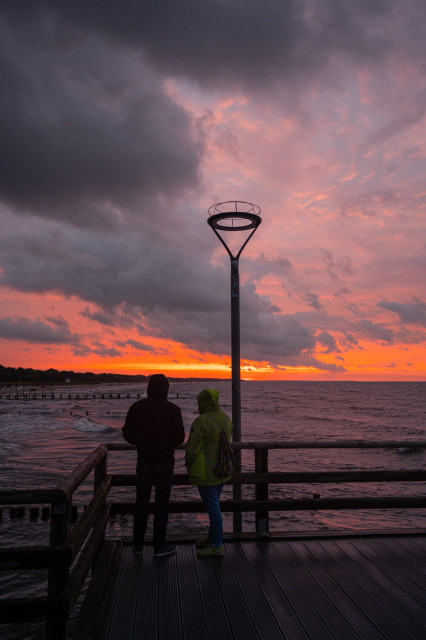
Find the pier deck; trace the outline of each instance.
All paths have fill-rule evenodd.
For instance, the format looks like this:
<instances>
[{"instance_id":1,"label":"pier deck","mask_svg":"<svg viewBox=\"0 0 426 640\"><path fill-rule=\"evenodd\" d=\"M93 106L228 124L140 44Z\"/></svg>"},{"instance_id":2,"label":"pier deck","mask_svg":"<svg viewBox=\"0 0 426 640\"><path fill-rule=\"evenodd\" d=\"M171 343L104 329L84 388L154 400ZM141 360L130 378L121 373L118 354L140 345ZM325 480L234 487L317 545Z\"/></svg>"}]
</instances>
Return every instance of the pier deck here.
<instances>
[{"instance_id":1,"label":"pier deck","mask_svg":"<svg viewBox=\"0 0 426 640\"><path fill-rule=\"evenodd\" d=\"M224 558L198 558L193 543L177 543L177 555L154 559L151 545L146 546L143 558L134 557L130 545L123 545L114 573L116 577L111 604L107 614L104 601L92 635L79 623L71 637L101 637L107 640L157 639L172 640L236 639L247 640L308 640L349 640L354 639L423 640L426 636L426 535L385 535L379 536L282 538L226 540Z\"/></svg>"}]
</instances>

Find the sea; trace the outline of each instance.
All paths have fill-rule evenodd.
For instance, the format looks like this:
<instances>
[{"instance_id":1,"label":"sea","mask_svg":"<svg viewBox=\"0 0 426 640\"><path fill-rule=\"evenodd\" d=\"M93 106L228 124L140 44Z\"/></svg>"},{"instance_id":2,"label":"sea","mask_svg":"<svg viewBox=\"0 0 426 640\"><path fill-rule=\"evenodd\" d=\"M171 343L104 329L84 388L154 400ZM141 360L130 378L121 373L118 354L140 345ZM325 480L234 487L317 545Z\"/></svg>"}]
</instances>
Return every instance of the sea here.
<instances>
[{"instance_id":1,"label":"sea","mask_svg":"<svg viewBox=\"0 0 426 640\"><path fill-rule=\"evenodd\" d=\"M426 382L361 382L241 381L241 440L249 442L332 441L351 440L402 442L397 449L278 449L269 451L269 470L301 471L376 470L425 469L426 449L404 446L410 442L426 442ZM104 384L89 386L68 385L36 389L38 394L0 390L0 473L2 489L53 488L64 479L101 443L124 443L121 432L127 411L132 403L146 395L146 384ZM280 512L270 514L270 531L345 531L400 527L425 528L426 520L425 510L382 510ZM269 497L304 498L317 494L322 497L406 495L426 496L425 483L354 483L342 485L271 485ZM30 513L28 506L20 517L10 512L10 507L2 506L0 522L0 547L43 545L49 541L49 521ZM186 434L197 415L196 395L205 387L219 389L221 408L232 416L231 381L175 381L170 382L169 399L181 408ZM0 597L15 597L45 594L46 572L40 571L14 573L7 571L0 572ZM208 522L207 515L201 514L170 514L169 534L204 535ZM38 640L44 637L44 627L38 624L0 625L0 638L10 640ZM134 472L137 454L133 451L111 452L108 458L108 470L126 473ZM108 538L131 537L132 517L121 515L112 518L106 532ZM75 495L75 507L82 511L91 499L93 479L89 479ZM171 499L199 499L195 487L174 487ZM242 450L243 470L254 470L253 450ZM114 498L134 500L134 488L115 489ZM254 514L243 515L243 531L253 531L255 527ZM184 451L177 451L175 472L184 472ZM232 531L232 514L224 514L224 531ZM243 487L243 497L254 497L253 487ZM232 498L232 487L224 487L224 499Z\"/></svg>"}]
</instances>

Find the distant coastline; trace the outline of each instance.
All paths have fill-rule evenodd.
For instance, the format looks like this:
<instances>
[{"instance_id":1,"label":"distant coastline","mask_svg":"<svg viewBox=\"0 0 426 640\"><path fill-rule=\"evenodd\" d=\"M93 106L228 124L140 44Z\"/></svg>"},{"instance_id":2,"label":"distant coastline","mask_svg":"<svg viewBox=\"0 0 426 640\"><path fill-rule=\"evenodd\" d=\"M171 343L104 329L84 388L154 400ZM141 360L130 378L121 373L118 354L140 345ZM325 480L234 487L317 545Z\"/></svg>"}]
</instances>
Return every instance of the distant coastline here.
<instances>
[{"instance_id":1,"label":"distant coastline","mask_svg":"<svg viewBox=\"0 0 426 640\"><path fill-rule=\"evenodd\" d=\"M146 384L151 375L135 374L79 372L64 370L57 370L52 368L45 370L17 367L6 367L0 364L0 386L4 387L17 386L53 386L88 385L122 383L135 383ZM304 380L286 379L287 383L309 382L315 384L328 384L332 382L347 384L357 382L366 384L377 383L426 383L426 380L415 379L411 380L356 380L352 379L342 380L318 380L314 379ZM199 381L210 382L231 382L231 378L194 376L182 377L174 377L167 375L169 380L175 382L195 382ZM284 382L284 380L277 380L271 379L266 382L275 383ZM241 378L241 383L247 383L255 381Z\"/></svg>"},{"instance_id":2,"label":"distant coastline","mask_svg":"<svg viewBox=\"0 0 426 640\"><path fill-rule=\"evenodd\" d=\"M22 368L6 367L0 364L0 385L63 385L115 383L145 383L150 377L140 374L132 375L128 374L106 373L79 372L51 369L45 370L41 370L29 368ZM169 380L180 381L190 381L201 379L192 377L184 378L175 378L168 376ZM219 380L219 378L203 378L203 380Z\"/></svg>"}]
</instances>

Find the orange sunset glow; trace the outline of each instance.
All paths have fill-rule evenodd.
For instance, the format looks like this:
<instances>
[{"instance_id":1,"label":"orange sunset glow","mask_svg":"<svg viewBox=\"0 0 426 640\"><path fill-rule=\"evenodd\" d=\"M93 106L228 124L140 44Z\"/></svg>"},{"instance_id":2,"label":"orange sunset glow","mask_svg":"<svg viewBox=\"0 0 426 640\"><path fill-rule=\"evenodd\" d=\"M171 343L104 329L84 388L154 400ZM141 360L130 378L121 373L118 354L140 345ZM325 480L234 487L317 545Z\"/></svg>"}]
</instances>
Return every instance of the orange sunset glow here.
<instances>
[{"instance_id":1,"label":"orange sunset glow","mask_svg":"<svg viewBox=\"0 0 426 640\"><path fill-rule=\"evenodd\" d=\"M43 10L29 4L20 15L10 2L0 8L0 46L6 60L3 83L9 89L0 109L3 161L0 176L0 364L8 367L144 374L162 372L173 377L231 377L230 259L207 223L208 208L221 201L242 200L260 205L262 222L240 257L241 377L247 380L426 380L425 214L426 124L424 112L425 6L422 2L367 4L312 3L303 1L296 3L248 3L241 23L238 3L212 3L216 10L182 12L173 2L163 13L154 5L141 16L135 6L123 17L113 6L98 21L83 6L46 2Z\"/></svg>"}]
</instances>

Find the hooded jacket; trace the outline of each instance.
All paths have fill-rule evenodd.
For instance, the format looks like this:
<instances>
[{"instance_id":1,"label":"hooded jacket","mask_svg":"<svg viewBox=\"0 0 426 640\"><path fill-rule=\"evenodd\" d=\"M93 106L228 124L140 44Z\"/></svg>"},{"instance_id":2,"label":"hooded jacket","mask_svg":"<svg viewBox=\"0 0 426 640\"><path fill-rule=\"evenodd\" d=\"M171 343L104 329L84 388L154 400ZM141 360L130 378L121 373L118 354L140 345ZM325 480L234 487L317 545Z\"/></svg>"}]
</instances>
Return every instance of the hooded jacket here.
<instances>
[{"instance_id":1,"label":"hooded jacket","mask_svg":"<svg viewBox=\"0 0 426 640\"><path fill-rule=\"evenodd\" d=\"M168 463L174 461L174 448L184 441L184 427L180 408L176 405L167 400L169 385L167 378L162 374L155 374L150 377L147 389L147 398L138 401L130 407L122 431L123 436L128 443L136 445L139 462L151 464Z\"/></svg>"},{"instance_id":2,"label":"hooded jacket","mask_svg":"<svg viewBox=\"0 0 426 640\"><path fill-rule=\"evenodd\" d=\"M231 420L221 409L218 401L220 393L214 389L204 389L197 397L199 415L192 424L185 450L185 463L188 469L189 479L191 484L208 486L220 484L229 480L230 476L225 478L217 476L213 470L216 465L218 456L220 428L224 429L229 442L231 441L233 426Z\"/></svg>"}]
</instances>

